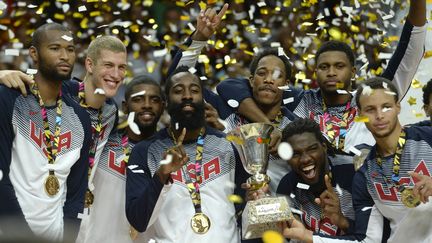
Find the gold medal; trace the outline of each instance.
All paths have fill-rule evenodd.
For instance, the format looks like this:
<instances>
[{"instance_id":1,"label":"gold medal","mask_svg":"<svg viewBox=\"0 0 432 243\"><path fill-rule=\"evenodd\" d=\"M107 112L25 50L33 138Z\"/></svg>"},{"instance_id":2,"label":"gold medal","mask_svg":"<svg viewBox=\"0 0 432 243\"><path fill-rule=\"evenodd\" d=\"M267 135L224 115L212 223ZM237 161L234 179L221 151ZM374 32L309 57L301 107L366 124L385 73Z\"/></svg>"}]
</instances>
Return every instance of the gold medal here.
<instances>
[{"instance_id":1,"label":"gold medal","mask_svg":"<svg viewBox=\"0 0 432 243\"><path fill-rule=\"evenodd\" d=\"M48 176L45 181L44 186L46 193L51 197L55 195L59 192L59 182L53 171L50 171L49 175Z\"/></svg>"},{"instance_id":2,"label":"gold medal","mask_svg":"<svg viewBox=\"0 0 432 243\"><path fill-rule=\"evenodd\" d=\"M413 208L417 207L420 203L420 197L418 196L414 196L412 188L402 188L401 193L401 200L404 205L409 208Z\"/></svg>"},{"instance_id":3,"label":"gold medal","mask_svg":"<svg viewBox=\"0 0 432 243\"><path fill-rule=\"evenodd\" d=\"M87 190L85 194L85 206L83 207L88 208L93 204L94 198L94 196L92 192L88 190Z\"/></svg>"},{"instance_id":4,"label":"gold medal","mask_svg":"<svg viewBox=\"0 0 432 243\"><path fill-rule=\"evenodd\" d=\"M207 233L210 228L211 224L209 218L203 213L197 213L192 217L191 222L191 226L193 231L198 234L203 234Z\"/></svg>"}]
</instances>

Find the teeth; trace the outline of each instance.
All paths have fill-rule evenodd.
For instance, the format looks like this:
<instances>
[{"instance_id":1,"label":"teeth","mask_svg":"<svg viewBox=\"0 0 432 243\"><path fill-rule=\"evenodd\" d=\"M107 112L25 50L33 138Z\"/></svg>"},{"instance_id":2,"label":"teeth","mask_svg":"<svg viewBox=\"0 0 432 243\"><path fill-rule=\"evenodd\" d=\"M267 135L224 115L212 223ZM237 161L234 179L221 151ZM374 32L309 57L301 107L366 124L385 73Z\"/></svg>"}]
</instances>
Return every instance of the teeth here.
<instances>
[{"instance_id":1,"label":"teeth","mask_svg":"<svg viewBox=\"0 0 432 243\"><path fill-rule=\"evenodd\" d=\"M315 168L315 165L312 165L308 166L302 169L303 171L307 171L311 170Z\"/></svg>"}]
</instances>

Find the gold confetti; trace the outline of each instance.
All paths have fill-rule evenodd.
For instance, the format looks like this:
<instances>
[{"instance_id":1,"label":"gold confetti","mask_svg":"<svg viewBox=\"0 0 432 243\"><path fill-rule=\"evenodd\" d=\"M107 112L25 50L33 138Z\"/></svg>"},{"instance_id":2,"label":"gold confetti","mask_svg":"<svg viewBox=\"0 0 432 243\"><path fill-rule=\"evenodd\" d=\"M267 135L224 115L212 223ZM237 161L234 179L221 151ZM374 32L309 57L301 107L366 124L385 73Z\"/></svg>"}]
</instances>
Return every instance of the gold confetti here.
<instances>
[{"instance_id":1,"label":"gold confetti","mask_svg":"<svg viewBox=\"0 0 432 243\"><path fill-rule=\"evenodd\" d=\"M430 51L426 51L424 55L425 60L427 58L428 58L432 57L432 50L428 50Z\"/></svg>"},{"instance_id":2,"label":"gold confetti","mask_svg":"<svg viewBox=\"0 0 432 243\"><path fill-rule=\"evenodd\" d=\"M339 89L343 89L345 85L344 84L343 82L337 82L336 84L336 88Z\"/></svg>"},{"instance_id":3,"label":"gold confetti","mask_svg":"<svg viewBox=\"0 0 432 243\"><path fill-rule=\"evenodd\" d=\"M354 119L355 122L361 122L365 123L369 122L369 118L366 116L356 116Z\"/></svg>"},{"instance_id":4,"label":"gold confetti","mask_svg":"<svg viewBox=\"0 0 432 243\"><path fill-rule=\"evenodd\" d=\"M419 80L415 79L413 79L411 86L414 88L422 88L423 86Z\"/></svg>"},{"instance_id":5,"label":"gold confetti","mask_svg":"<svg viewBox=\"0 0 432 243\"><path fill-rule=\"evenodd\" d=\"M54 18L61 20L64 20L65 19L65 15L63 14L56 13L55 15L54 13Z\"/></svg>"},{"instance_id":6,"label":"gold confetti","mask_svg":"<svg viewBox=\"0 0 432 243\"><path fill-rule=\"evenodd\" d=\"M270 230L263 232L263 234L262 239L264 243L283 243L284 241L284 239L282 235L278 232Z\"/></svg>"},{"instance_id":7,"label":"gold confetti","mask_svg":"<svg viewBox=\"0 0 432 243\"><path fill-rule=\"evenodd\" d=\"M242 197L241 197L238 195L232 194L228 196L228 200L231 202L239 204L241 204L243 201Z\"/></svg>"},{"instance_id":8,"label":"gold confetti","mask_svg":"<svg viewBox=\"0 0 432 243\"><path fill-rule=\"evenodd\" d=\"M205 10L207 8L207 4L201 1L199 2L199 6L201 10Z\"/></svg>"},{"instance_id":9,"label":"gold confetti","mask_svg":"<svg viewBox=\"0 0 432 243\"><path fill-rule=\"evenodd\" d=\"M408 100L407 101L410 106L418 104L416 102L416 98L415 98L411 96L410 96Z\"/></svg>"}]
</instances>

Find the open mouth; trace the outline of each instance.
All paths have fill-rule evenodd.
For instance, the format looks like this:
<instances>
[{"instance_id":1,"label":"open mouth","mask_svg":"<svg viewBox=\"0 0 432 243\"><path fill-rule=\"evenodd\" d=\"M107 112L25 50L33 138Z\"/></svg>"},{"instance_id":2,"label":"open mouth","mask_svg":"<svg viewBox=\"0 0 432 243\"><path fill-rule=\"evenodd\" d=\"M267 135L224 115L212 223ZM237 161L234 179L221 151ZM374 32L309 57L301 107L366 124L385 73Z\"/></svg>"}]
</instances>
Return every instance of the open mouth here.
<instances>
[{"instance_id":1,"label":"open mouth","mask_svg":"<svg viewBox=\"0 0 432 243\"><path fill-rule=\"evenodd\" d=\"M138 113L139 118L145 120L145 121L154 120L152 119L156 116L153 113L149 112L142 112Z\"/></svg>"},{"instance_id":2,"label":"open mouth","mask_svg":"<svg viewBox=\"0 0 432 243\"><path fill-rule=\"evenodd\" d=\"M118 83L120 83L115 81L109 80L104 80L107 85L107 87L111 89L115 89L117 86Z\"/></svg>"},{"instance_id":3,"label":"open mouth","mask_svg":"<svg viewBox=\"0 0 432 243\"><path fill-rule=\"evenodd\" d=\"M195 110L193 106L191 105L187 105L189 104L185 105L182 107L182 109L183 111L190 112Z\"/></svg>"},{"instance_id":4,"label":"open mouth","mask_svg":"<svg viewBox=\"0 0 432 243\"><path fill-rule=\"evenodd\" d=\"M309 165L307 166L302 168L302 170L301 170L305 178L310 179L308 180L312 180L316 175L316 168L315 170L316 166L314 165Z\"/></svg>"}]
</instances>

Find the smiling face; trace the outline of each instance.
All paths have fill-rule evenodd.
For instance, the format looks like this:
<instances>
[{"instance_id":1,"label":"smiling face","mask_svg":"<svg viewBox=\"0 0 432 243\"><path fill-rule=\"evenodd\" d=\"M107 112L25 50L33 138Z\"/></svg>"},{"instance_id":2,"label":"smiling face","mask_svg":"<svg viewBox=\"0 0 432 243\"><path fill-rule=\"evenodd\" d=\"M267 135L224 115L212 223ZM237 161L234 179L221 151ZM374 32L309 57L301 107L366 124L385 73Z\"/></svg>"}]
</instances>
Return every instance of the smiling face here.
<instances>
[{"instance_id":1,"label":"smiling face","mask_svg":"<svg viewBox=\"0 0 432 243\"><path fill-rule=\"evenodd\" d=\"M369 121L365 125L375 138L380 138L389 136L395 129L399 123L397 117L400 111L400 105L395 99L394 95L389 94L385 89L373 89L373 92L369 95L361 95L359 99L360 107L360 115L368 117Z\"/></svg>"},{"instance_id":2,"label":"smiling face","mask_svg":"<svg viewBox=\"0 0 432 243\"><path fill-rule=\"evenodd\" d=\"M355 76L356 69L351 64L345 52L341 51L328 51L321 53L317 60L317 65L316 70L317 80L320 88L324 93L333 94L337 94L337 89L351 90L351 78ZM342 85L343 83L343 87L338 85Z\"/></svg>"},{"instance_id":3,"label":"smiling face","mask_svg":"<svg viewBox=\"0 0 432 243\"><path fill-rule=\"evenodd\" d=\"M71 36L69 32L65 31L53 30L47 30L44 36L43 41L40 42L40 46L37 48L32 46L29 51L30 51L30 55L37 66L40 73L42 75L46 78L54 80L59 82L61 81L70 79L72 70L74 65L76 56L75 53L75 49L73 41L68 41L61 37L64 35Z\"/></svg>"},{"instance_id":4,"label":"smiling face","mask_svg":"<svg viewBox=\"0 0 432 243\"><path fill-rule=\"evenodd\" d=\"M325 173L325 167L327 163L327 146L319 141L316 137L314 133L310 132L303 132L305 133L297 134L293 135L286 140L292 146L293 150L293 156L288 162L292 168L301 178L306 184L313 185L319 182L321 177L323 177Z\"/></svg>"},{"instance_id":5,"label":"smiling face","mask_svg":"<svg viewBox=\"0 0 432 243\"><path fill-rule=\"evenodd\" d=\"M272 55L268 55L261 58L258 63L257 67L254 74L250 78L250 84L252 88L253 92L253 96L258 105L263 106L280 106L282 98L283 91L277 87L288 85L288 82L284 63L279 57Z\"/></svg>"},{"instance_id":6,"label":"smiling face","mask_svg":"<svg viewBox=\"0 0 432 243\"><path fill-rule=\"evenodd\" d=\"M100 88L104 90L107 97L110 98L114 97L116 95L117 91L124 79L126 73L127 65L127 58L125 52L114 52L106 49L102 49L99 56L97 60L93 60L89 57L86 58L86 64L87 72L92 78L92 82L95 88Z\"/></svg>"},{"instance_id":7,"label":"smiling face","mask_svg":"<svg viewBox=\"0 0 432 243\"><path fill-rule=\"evenodd\" d=\"M163 100L160 92L160 88L154 85L150 84L138 84L133 87L131 93L133 95L144 91L144 94L140 95L135 95L134 97L129 97L128 99L124 104L124 109L126 113L135 112L135 122L139 127L142 132L145 129L155 127L159 119L162 114L165 104Z\"/></svg>"}]
</instances>

